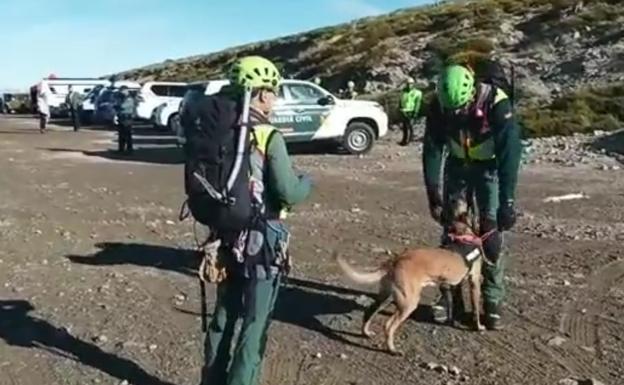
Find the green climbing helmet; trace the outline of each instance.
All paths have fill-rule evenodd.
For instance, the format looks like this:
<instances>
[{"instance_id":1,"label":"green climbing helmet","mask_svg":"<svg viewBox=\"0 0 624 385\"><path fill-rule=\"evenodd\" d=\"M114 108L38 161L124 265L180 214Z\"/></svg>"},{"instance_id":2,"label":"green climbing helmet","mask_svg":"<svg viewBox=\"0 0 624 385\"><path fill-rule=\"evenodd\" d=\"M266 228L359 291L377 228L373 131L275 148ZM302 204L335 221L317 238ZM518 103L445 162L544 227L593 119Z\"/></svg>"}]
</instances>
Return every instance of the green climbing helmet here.
<instances>
[{"instance_id":1,"label":"green climbing helmet","mask_svg":"<svg viewBox=\"0 0 624 385\"><path fill-rule=\"evenodd\" d=\"M466 106L473 98L476 92L475 81L473 73L466 67L458 65L453 65L446 68L442 73L439 79L437 92L439 101L442 107L448 109L457 109Z\"/></svg>"},{"instance_id":2,"label":"green climbing helmet","mask_svg":"<svg viewBox=\"0 0 624 385\"><path fill-rule=\"evenodd\" d=\"M272 62L261 56L247 56L237 60L230 69L229 74L229 78L233 85L239 86L248 89L256 89L260 88L275 89L278 87L281 81L281 76L278 69Z\"/></svg>"}]
</instances>

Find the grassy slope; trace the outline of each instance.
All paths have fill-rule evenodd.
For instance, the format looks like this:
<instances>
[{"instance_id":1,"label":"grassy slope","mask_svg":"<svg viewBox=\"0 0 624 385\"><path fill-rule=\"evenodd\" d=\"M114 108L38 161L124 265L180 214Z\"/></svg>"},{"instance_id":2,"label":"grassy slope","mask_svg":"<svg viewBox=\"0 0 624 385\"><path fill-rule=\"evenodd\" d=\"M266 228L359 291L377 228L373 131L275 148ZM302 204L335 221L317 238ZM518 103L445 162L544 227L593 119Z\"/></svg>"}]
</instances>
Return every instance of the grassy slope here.
<instances>
[{"instance_id":1,"label":"grassy slope","mask_svg":"<svg viewBox=\"0 0 624 385\"><path fill-rule=\"evenodd\" d=\"M400 62L408 50L410 57L424 58L424 62L415 76L420 79L432 77L444 61L476 61L495 52L518 54L534 45L546 42L564 34L590 27L590 34L597 38L621 28L624 17L624 5L621 0L584 0L585 6L578 14L568 12L579 0L482 0L445 2L438 5L401 10L384 16L359 20L346 24L316 30L275 40L251 44L215 53L160 64L123 73L123 77L145 79L172 79L190 81L221 76L224 69L238 56L254 53L266 56L278 62L285 72L297 78L307 78L320 75L329 89L334 91L348 79L378 80L386 88L381 97L392 116L396 109L396 84L371 74L380 63ZM526 98L520 110L527 133L531 136L542 136L600 129L612 129L624 126L624 84L598 88L577 90L561 97L545 108L540 100ZM525 42L509 47L499 40L501 20L514 20L516 24L524 23Z\"/></svg>"}]
</instances>

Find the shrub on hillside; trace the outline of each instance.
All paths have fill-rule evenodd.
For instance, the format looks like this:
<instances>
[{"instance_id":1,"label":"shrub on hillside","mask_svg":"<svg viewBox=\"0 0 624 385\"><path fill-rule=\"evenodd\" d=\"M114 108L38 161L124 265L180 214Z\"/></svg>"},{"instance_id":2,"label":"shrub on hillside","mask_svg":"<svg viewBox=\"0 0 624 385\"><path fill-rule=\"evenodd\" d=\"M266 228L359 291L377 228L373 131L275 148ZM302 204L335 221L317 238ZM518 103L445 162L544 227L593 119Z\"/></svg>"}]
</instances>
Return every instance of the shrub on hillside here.
<instances>
[{"instance_id":1,"label":"shrub on hillside","mask_svg":"<svg viewBox=\"0 0 624 385\"><path fill-rule=\"evenodd\" d=\"M377 22L371 22L362 32L362 42L359 44L368 47L373 46L382 41L388 38L395 36L393 28L388 22L384 21L379 21Z\"/></svg>"},{"instance_id":2,"label":"shrub on hillside","mask_svg":"<svg viewBox=\"0 0 624 385\"><path fill-rule=\"evenodd\" d=\"M399 15L390 22L393 26L394 32L397 36L401 36L421 32L427 32L430 27L432 23L431 19L427 15L423 13L419 13L415 14Z\"/></svg>"},{"instance_id":3,"label":"shrub on hillside","mask_svg":"<svg viewBox=\"0 0 624 385\"><path fill-rule=\"evenodd\" d=\"M476 36L463 41L445 37L440 37L431 41L426 48L431 51L437 57L438 61L447 62L461 63L456 60L473 56L479 57L486 56L492 52L495 47L493 41L485 37Z\"/></svg>"},{"instance_id":4,"label":"shrub on hillside","mask_svg":"<svg viewBox=\"0 0 624 385\"><path fill-rule=\"evenodd\" d=\"M446 64L454 64L467 65L471 67L476 69L481 68L481 64L491 59L490 55L486 53L475 51L462 51L450 57L446 62Z\"/></svg>"},{"instance_id":5,"label":"shrub on hillside","mask_svg":"<svg viewBox=\"0 0 624 385\"><path fill-rule=\"evenodd\" d=\"M519 113L525 129L525 134L529 137L540 137L556 135L571 135L575 133L588 133L598 130L612 131L617 129L624 128L624 83L601 88L591 88L578 91L555 100L551 105L545 107L540 105L529 105Z\"/></svg>"},{"instance_id":6,"label":"shrub on hillside","mask_svg":"<svg viewBox=\"0 0 624 385\"><path fill-rule=\"evenodd\" d=\"M465 4L455 3L449 3L432 8L430 12L430 16L432 23L431 32L446 31L454 30L458 23L464 20L472 19L472 11L466 7Z\"/></svg>"}]
</instances>

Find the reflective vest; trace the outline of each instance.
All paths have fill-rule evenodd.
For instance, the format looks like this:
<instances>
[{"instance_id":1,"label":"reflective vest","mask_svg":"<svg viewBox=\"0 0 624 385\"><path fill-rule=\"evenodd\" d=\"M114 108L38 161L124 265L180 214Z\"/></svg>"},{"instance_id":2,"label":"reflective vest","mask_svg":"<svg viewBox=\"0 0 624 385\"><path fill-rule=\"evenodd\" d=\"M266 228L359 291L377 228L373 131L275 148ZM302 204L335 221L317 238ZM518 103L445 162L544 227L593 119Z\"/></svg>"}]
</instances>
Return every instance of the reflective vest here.
<instances>
[{"instance_id":1,"label":"reflective vest","mask_svg":"<svg viewBox=\"0 0 624 385\"><path fill-rule=\"evenodd\" d=\"M482 84L468 127L461 127L449 137L449 145L450 155L457 159L468 160L485 161L495 159L496 150L494 138L490 130L488 118L488 113L495 105L504 100L509 98L503 90L496 88L496 94L491 105L487 105L492 89L490 85Z\"/></svg>"},{"instance_id":2,"label":"reflective vest","mask_svg":"<svg viewBox=\"0 0 624 385\"><path fill-rule=\"evenodd\" d=\"M411 88L402 92L400 100L400 106L401 112L406 113L418 112L417 109L419 109L420 100L422 96L422 92L415 88Z\"/></svg>"},{"instance_id":3,"label":"reflective vest","mask_svg":"<svg viewBox=\"0 0 624 385\"><path fill-rule=\"evenodd\" d=\"M266 190L264 185L266 168L266 156L268 145L272 136L277 130L272 126L265 123L254 126L252 134L252 152L250 158L251 165L250 170L251 174L250 178L251 190L256 201L262 203L262 213L266 214ZM288 211L287 208L282 208L277 215L280 220L286 219Z\"/></svg>"}]
</instances>

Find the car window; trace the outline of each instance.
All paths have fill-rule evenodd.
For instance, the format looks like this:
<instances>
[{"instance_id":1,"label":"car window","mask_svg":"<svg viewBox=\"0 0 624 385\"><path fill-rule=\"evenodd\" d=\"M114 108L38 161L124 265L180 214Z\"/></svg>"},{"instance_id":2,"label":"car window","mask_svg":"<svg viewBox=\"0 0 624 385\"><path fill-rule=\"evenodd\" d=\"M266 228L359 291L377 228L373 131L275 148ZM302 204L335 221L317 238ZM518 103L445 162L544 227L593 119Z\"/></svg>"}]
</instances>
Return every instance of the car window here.
<instances>
[{"instance_id":1,"label":"car window","mask_svg":"<svg viewBox=\"0 0 624 385\"><path fill-rule=\"evenodd\" d=\"M168 96L169 90L169 86L159 85L152 85L151 88L151 90L155 95L160 96Z\"/></svg>"},{"instance_id":2,"label":"car window","mask_svg":"<svg viewBox=\"0 0 624 385\"><path fill-rule=\"evenodd\" d=\"M183 97L186 92L187 88L186 86L180 85L172 85L174 86L169 86L169 96L176 97Z\"/></svg>"},{"instance_id":3,"label":"car window","mask_svg":"<svg viewBox=\"0 0 624 385\"><path fill-rule=\"evenodd\" d=\"M288 87L288 92L290 96L290 101L294 102L303 103L317 103L318 99L319 99L325 96L320 90L315 87L309 85L303 84L291 84L284 87Z\"/></svg>"}]
</instances>

